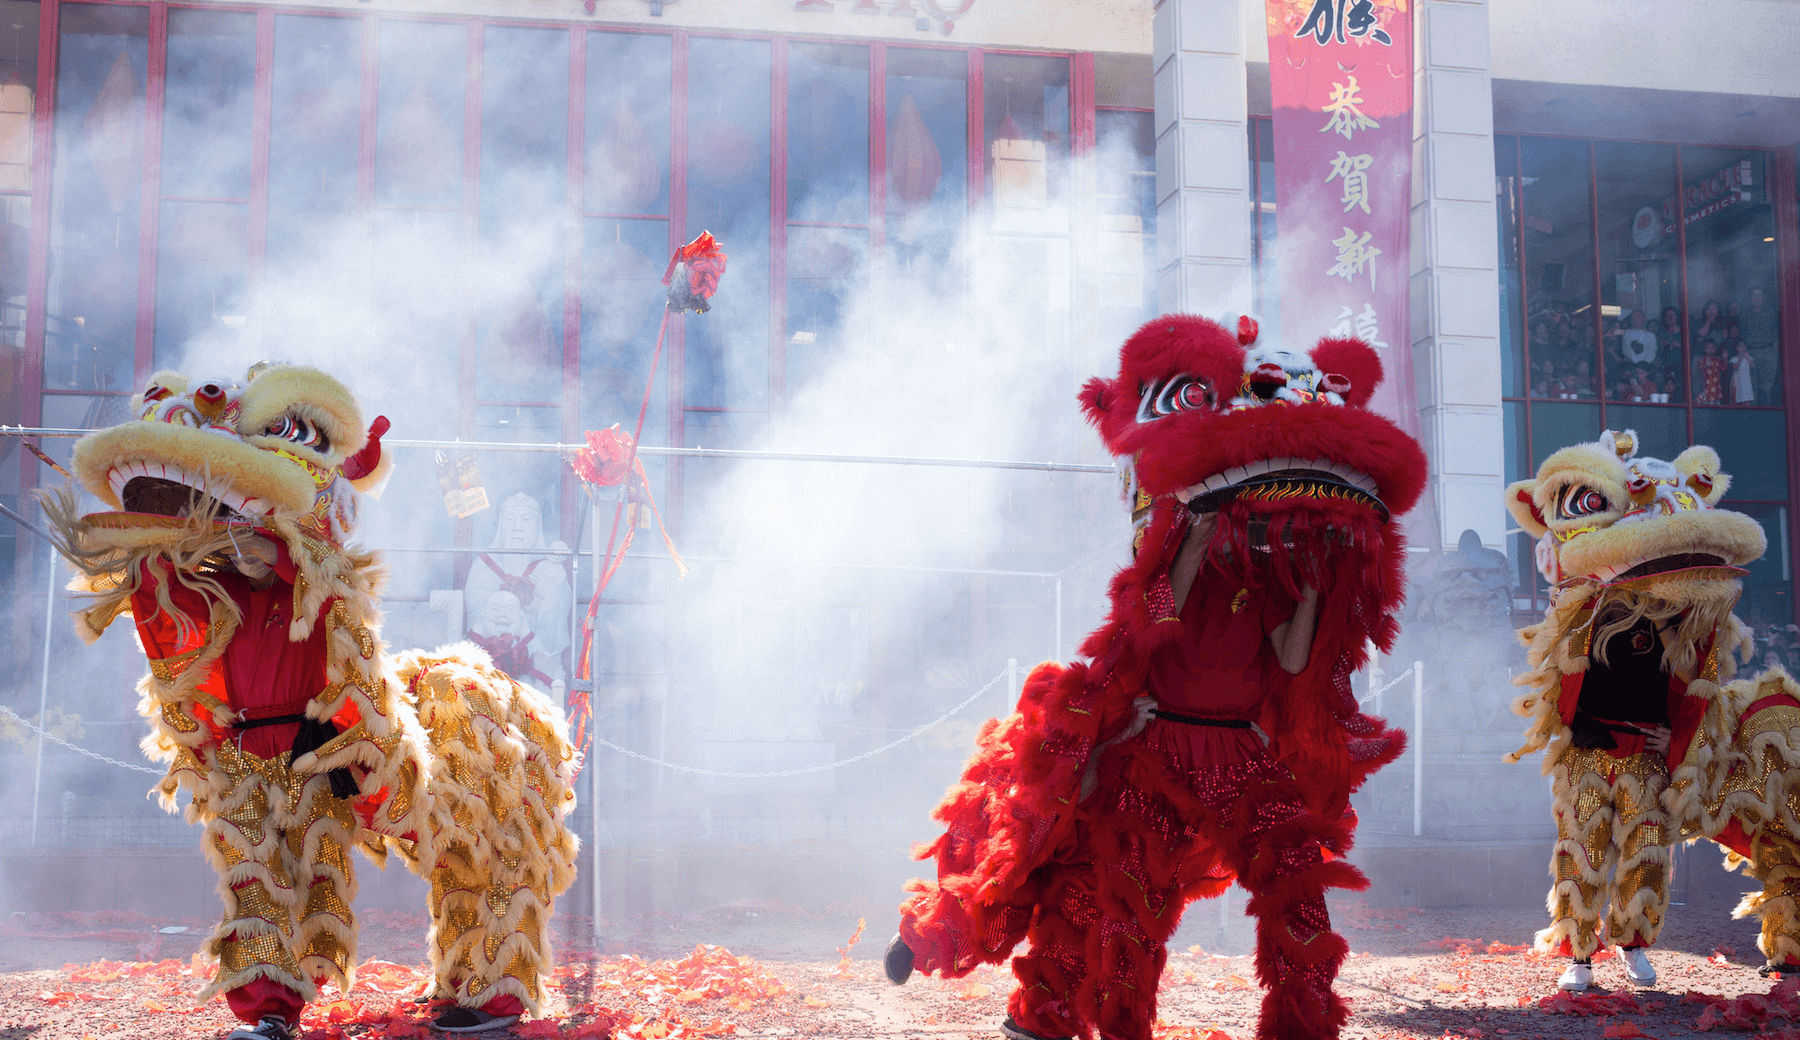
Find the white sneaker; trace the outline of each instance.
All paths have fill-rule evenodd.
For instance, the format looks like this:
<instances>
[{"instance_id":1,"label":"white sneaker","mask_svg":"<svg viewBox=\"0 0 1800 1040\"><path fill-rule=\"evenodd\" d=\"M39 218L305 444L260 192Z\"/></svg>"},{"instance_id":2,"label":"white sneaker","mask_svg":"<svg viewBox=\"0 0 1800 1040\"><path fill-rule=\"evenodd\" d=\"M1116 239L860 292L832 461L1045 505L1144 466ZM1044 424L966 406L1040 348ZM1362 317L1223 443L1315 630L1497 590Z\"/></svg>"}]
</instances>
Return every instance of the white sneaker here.
<instances>
[{"instance_id":1,"label":"white sneaker","mask_svg":"<svg viewBox=\"0 0 1800 1040\"><path fill-rule=\"evenodd\" d=\"M278 1016L268 1015L262 1017L255 1026L241 1026L230 1033L225 1040L292 1040L293 1032L286 1020Z\"/></svg>"},{"instance_id":2,"label":"white sneaker","mask_svg":"<svg viewBox=\"0 0 1800 1040\"><path fill-rule=\"evenodd\" d=\"M1565 971L1559 979L1558 985L1561 990L1573 992L1583 992L1590 988L1592 980L1592 969L1590 964L1573 963Z\"/></svg>"},{"instance_id":3,"label":"white sneaker","mask_svg":"<svg viewBox=\"0 0 1800 1040\"><path fill-rule=\"evenodd\" d=\"M1620 958L1624 965L1628 980L1636 985L1646 987L1654 985L1657 978L1656 972L1649 962L1644 948L1629 948L1620 951Z\"/></svg>"}]
</instances>

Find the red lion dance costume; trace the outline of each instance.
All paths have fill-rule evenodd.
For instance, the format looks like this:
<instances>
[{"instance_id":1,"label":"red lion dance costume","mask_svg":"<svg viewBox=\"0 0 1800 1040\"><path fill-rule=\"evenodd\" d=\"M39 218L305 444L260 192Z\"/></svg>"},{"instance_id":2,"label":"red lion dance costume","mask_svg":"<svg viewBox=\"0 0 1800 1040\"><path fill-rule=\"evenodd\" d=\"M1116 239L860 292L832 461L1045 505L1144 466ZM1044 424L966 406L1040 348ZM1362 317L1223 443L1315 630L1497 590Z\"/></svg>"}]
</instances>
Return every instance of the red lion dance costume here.
<instances>
[{"instance_id":1,"label":"red lion dance costume","mask_svg":"<svg viewBox=\"0 0 1800 1040\"><path fill-rule=\"evenodd\" d=\"M1167 943L1187 902L1220 894L1236 879L1253 895L1248 908L1258 917L1257 972L1267 989L1257 1036L1283 1039L1336 1037L1349 1009L1330 989L1348 945L1329 928L1325 889L1367 887L1361 872L1343 860L1356 822L1347 800L1368 774L1402 753L1405 735L1358 711L1349 681L1371 642L1389 646L1402 593L1403 540L1389 518L1411 507L1422 490L1427 465L1418 443L1365 406L1382 373L1375 351L1356 339L1325 339L1308 356L1257 345L1256 323L1240 318L1236 335L1208 319L1174 314L1149 322L1125 344L1116 380L1092 379L1080 394L1083 408L1115 454L1132 458L1140 529L1134 560L1112 581L1110 619L1080 648L1086 662L1041 664L1029 677L1014 715L987 723L962 778L934 813L947 831L921 854L936 857L937 881L912 881L888 962L889 977L902 982L914 967L953 978L1004 959L1024 939L1004 1032L1022 1040L1080 1035L1135 1040L1149 1039ZM1310 653L1276 663L1275 642L1317 612Z\"/></svg>"}]
</instances>

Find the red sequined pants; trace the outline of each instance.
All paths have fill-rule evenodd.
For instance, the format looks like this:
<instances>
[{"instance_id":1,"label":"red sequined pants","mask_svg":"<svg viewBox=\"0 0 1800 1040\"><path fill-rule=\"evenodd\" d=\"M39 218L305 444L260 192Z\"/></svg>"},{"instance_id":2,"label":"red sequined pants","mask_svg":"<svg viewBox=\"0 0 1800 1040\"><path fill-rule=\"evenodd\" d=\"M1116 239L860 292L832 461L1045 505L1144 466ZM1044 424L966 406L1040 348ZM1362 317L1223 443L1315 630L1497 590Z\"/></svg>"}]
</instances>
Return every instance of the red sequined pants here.
<instances>
[{"instance_id":1,"label":"red sequined pants","mask_svg":"<svg viewBox=\"0 0 1800 1040\"><path fill-rule=\"evenodd\" d=\"M1031 951L1012 960L1019 983L1008 1008L1015 1023L1046 1038L1096 1033L1108 1040L1148 1040L1155 1017L1156 990L1167 957L1166 944L1187 901L1220 894L1234 876L1252 895L1248 910L1257 917L1256 972L1267 990L1256 1035L1285 1040L1336 1037L1348 1010L1330 989L1347 947L1331 930L1323 891L1328 887L1360 886L1360 874L1323 854L1323 842L1334 829L1309 813L1289 771L1263 752L1235 764L1182 770L1164 753L1135 741L1101 759L1099 789L1082 807L1075 852L1037 872L1038 898L1028 932Z\"/></svg>"}]
</instances>

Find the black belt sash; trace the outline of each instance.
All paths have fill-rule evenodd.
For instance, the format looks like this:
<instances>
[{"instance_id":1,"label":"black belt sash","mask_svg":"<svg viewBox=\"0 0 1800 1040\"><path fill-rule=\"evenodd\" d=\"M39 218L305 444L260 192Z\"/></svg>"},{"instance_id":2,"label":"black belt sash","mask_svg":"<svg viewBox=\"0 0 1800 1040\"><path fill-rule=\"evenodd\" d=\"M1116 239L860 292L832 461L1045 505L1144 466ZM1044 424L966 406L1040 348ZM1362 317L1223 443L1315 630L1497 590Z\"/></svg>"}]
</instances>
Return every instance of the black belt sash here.
<instances>
[{"instance_id":1,"label":"black belt sash","mask_svg":"<svg viewBox=\"0 0 1800 1040\"><path fill-rule=\"evenodd\" d=\"M1251 721L1242 719L1225 719L1190 716L1158 708L1152 711L1156 718L1183 724L1233 729L1251 729L1255 726Z\"/></svg>"},{"instance_id":2,"label":"black belt sash","mask_svg":"<svg viewBox=\"0 0 1800 1040\"><path fill-rule=\"evenodd\" d=\"M253 729L282 724L298 724L299 728L292 745L289 756L290 766L294 758L316 751L339 734L332 722L313 719L303 714L289 714L263 718L245 719L233 724L231 728L241 732ZM330 770L327 775L333 795L343 800L360 794L359 786L348 768L341 767Z\"/></svg>"},{"instance_id":3,"label":"black belt sash","mask_svg":"<svg viewBox=\"0 0 1800 1040\"><path fill-rule=\"evenodd\" d=\"M1649 736L1647 729L1666 726L1667 722L1647 722L1635 724L1597 718L1578 710L1571 725L1571 746L1580 749L1607 750L1615 749L1619 746L1614 734L1643 737Z\"/></svg>"}]
</instances>

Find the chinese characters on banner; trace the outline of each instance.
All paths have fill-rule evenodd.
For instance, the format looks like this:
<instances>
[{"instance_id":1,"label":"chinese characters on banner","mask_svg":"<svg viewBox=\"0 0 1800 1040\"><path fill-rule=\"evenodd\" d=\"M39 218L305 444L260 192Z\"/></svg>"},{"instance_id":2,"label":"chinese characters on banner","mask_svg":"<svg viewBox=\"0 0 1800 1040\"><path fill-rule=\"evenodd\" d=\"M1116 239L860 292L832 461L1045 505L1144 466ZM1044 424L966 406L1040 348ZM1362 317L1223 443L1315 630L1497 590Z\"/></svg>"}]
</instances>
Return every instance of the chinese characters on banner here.
<instances>
[{"instance_id":1,"label":"chinese characters on banner","mask_svg":"<svg viewBox=\"0 0 1800 1040\"><path fill-rule=\"evenodd\" d=\"M1304 349L1325 335L1357 336L1375 345L1386 375L1370 405L1416 436L1419 423L1413 389L1408 306L1412 131L1412 0L1266 0L1272 93L1281 337L1295 349Z\"/></svg>"}]
</instances>

